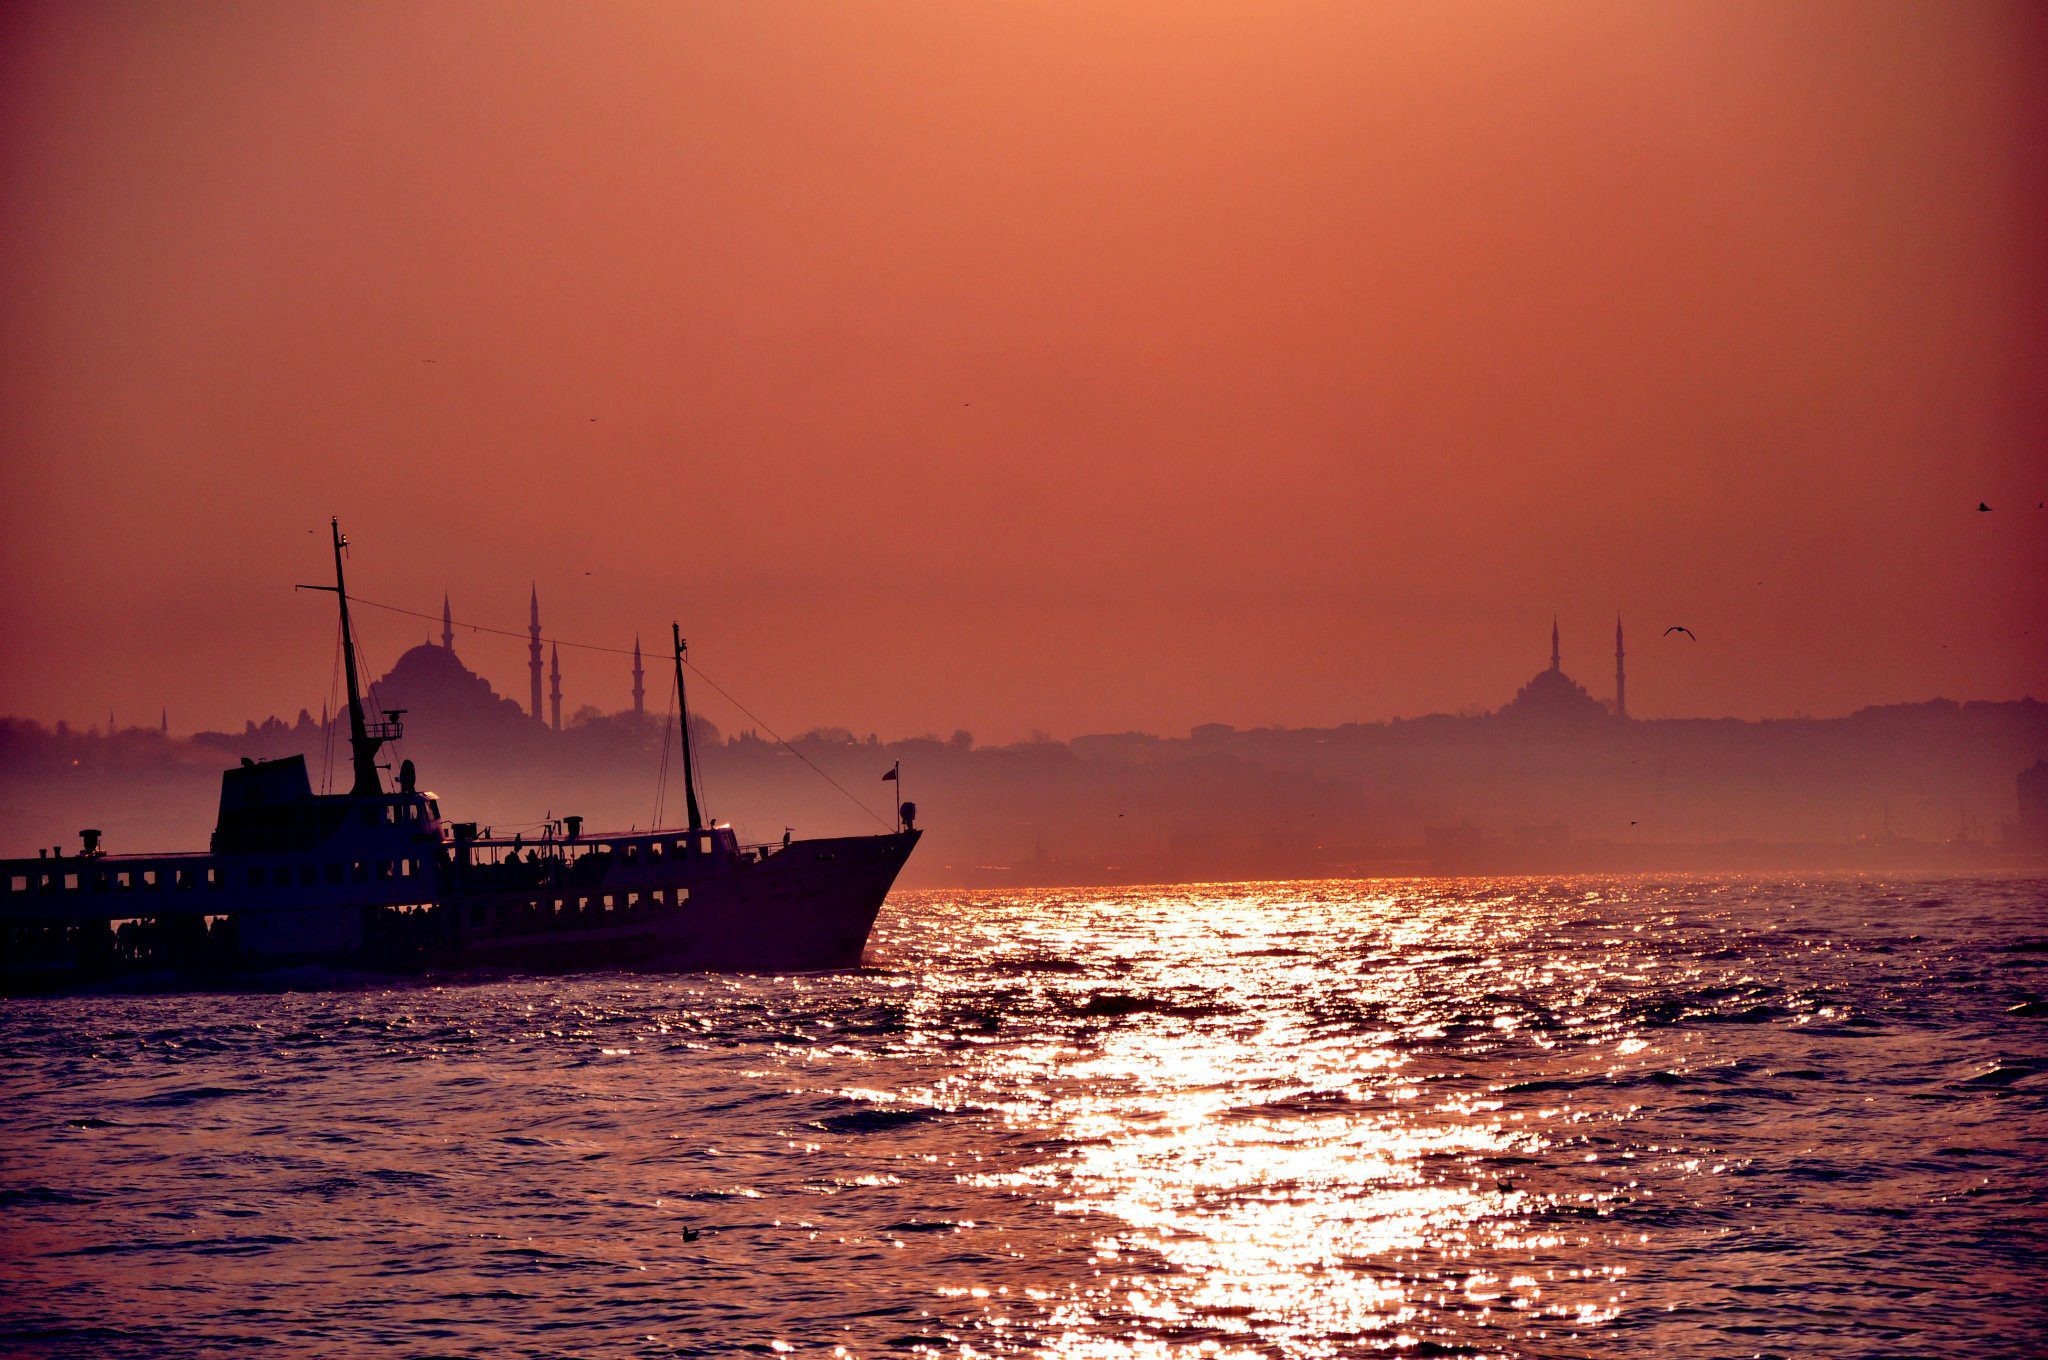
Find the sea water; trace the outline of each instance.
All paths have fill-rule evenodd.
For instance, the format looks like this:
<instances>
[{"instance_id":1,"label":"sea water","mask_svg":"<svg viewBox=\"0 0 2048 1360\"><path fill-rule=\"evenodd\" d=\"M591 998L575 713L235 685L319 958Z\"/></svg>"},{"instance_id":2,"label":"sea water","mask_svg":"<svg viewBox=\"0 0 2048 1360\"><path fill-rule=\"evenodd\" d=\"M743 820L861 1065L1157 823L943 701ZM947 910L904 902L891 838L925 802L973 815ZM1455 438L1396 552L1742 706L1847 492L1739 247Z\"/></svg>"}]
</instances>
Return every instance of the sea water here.
<instances>
[{"instance_id":1,"label":"sea water","mask_svg":"<svg viewBox=\"0 0 2048 1360\"><path fill-rule=\"evenodd\" d=\"M859 972L807 976L273 977L252 988L0 1001L0 1352L44 1356L657 1356L738 1354L1120 1357L2040 1355L2048 1346L2048 889L2040 880L1566 878L1280 883L1137 889L898 893Z\"/></svg>"}]
</instances>

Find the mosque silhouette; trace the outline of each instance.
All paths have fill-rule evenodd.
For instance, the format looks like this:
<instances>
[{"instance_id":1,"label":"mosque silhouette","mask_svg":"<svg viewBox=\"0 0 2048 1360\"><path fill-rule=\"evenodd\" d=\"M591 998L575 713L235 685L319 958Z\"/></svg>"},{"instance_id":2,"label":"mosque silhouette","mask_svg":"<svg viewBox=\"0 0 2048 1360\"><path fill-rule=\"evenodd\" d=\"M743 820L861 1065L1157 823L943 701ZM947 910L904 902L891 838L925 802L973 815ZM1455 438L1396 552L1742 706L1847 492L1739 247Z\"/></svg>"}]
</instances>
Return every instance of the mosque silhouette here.
<instances>
[{"instance_id":1,"label":"mosque silhouette","mask_svg":"<svg viewBox=\"0 0 2048 1360\"><path fill-rule=\"evenodd\" d=\"M1615 636L1615 698L1611 706L1593 696L1584 686L1571 679L1561 668L1560 636L1555 618L1553 622L1550 666L1523 685L1512 700L1498 711L1497 717L1554 723L1627 720L1625 662L1622 622L1617 616Z\"/></svg>"},{"instance_id":2,"label":"mosque silhouette","mask_svg":"<svg viewBox=\"0 0 2048 1360\"><path fill-rule=\"evenodd\" d=\"M456 654L451 606L445 594L441 642L426 641L404 652L385 675L371 683L377 708L402 708L414 716L418 731L456 739L532 733L538 725L555 732L563 731L563 693L559 649L549 644L546 672L548 708L543 718L543 644L536 586L530 595L529 650L530 707L497 693L489 681L469 668ZM645 720L645 677L638 638L633 651L630 719L636 726Z\"/></svg>"}]
</instances>

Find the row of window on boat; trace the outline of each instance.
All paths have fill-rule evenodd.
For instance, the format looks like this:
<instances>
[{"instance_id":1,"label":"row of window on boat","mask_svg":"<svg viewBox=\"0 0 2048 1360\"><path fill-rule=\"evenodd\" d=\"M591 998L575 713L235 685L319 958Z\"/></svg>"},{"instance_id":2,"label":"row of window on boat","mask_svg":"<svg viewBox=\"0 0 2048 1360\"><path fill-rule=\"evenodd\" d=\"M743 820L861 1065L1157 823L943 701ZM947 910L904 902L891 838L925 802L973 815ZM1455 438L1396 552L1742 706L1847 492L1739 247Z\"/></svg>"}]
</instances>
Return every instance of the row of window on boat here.
<instances>
[{"instance_id":1,"label":"row of window on boat","mask_svg":"<svg viewBox=\"0 0 2048 1360\"><path fill-rule=\"evenodd\" d=\"M501 931L557 930L600 926L666 912L686 905L690 898L689 888L675 888L471 904L467 909L469 926L475 930L495 927Z\"/></svg>"},{"instance_id":2,"label":"row of window on boat","mask_svg":"<svg viewBox=\"0 0 2048 1360\"><path fill-rule=\"evenodd\" d=\"M502 860L477 857L469 865L471 872L501 870L510 882L538 882L549 876L541 866L573 865L573 882L596 882L615 860L627 866L681 858L691 852L689 839L613 845L602 843L571 849L558 842L537 845L525 851L516 846ZM124 891L167 888L226 888L233 877L228 867L208 865L84 869L8 875L4 885L7 891ZM429 867L424 859L405 858L246 866L243 879L247 887L339 885L425 876ZM700 853L712 854L713 836L699 836Z\"/></svg>"},{"instance_id":3,"label":"row of window on boat","mask_svg":"<svg viewBox=\"0 0 2048 1360\"><path fill-rule=\"evenodd\" d=\"M643 862L652 864L681 859L692 852L692 838L621 842L545 840L529 846L516 838L509 847L499 843L486 845L469 842L459 835L455 842L459 850L467 847L472 864L550 859L574 862L591 859L609 862L615 858L627 867ZM707 832L694 837L696 853L707 855L714 853L714 836Z\"/></svg>"},{"instance_id":4,"label":"row of window on boat","mask_svg":"<svg viewBox=\"0 0 2048 1360\"><path fill-rule=\"evenodd\" d=\"M229 887L232 876L227 868L216 864L118 869L106 868L9 876L6 885L9 892L91 891L96 892ZM385 859L247 866L243 876L247 887L336 885L407 879L428 874L427 862L422 859Z\"/></svg>"}]
</instances>

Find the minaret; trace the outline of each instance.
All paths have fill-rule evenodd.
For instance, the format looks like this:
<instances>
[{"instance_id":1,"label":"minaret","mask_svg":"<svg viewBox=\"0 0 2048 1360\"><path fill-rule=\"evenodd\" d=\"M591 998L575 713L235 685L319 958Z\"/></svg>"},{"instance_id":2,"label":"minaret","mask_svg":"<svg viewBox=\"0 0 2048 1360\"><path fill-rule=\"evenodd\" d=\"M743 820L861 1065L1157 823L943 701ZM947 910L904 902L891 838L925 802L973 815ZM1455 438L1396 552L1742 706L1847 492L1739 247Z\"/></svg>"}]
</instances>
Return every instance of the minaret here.
<instances>
[{"instance_id":1,"label":"minaret","mask_svg":"<svg viewBox=\"0 0 2048 1360\"><path fill-rule=\"evenodd\" d=\"M1561 670L1561 658L1559 640L1559 632L1556 616L1553 620L1552 647L1550 663L1550 671L1556 672Z\"/></svg>"},{"instance_id":2,"label":"minaret","mask_svg":"<svg viewBox=\"0 0 2048 1360\"><path fill-rule=\"evenodd\" d=\"M561 714L562 694L558 647L550 643L551 699L552 729L558 732L562 729Z\"/></svg>"},{"instance_id":3,"label":"minaret","mask_svg":"<svg viewBox=\"0 0 2048 1360\"><path fill-rule=\"evenodd\" d=\"M541 630L537 599L537 585L534 585L530 601L530 620L529 633L531 714L537 721L542 720L542 653Z\"/></svg>"},{"instance_id":4,"label":"minaret","mask_svg":"<svg viewBox=\"0 0 2048 1360\"><path fill-rule=\"evenodd\" d=\"M1625 672L1622 622L1617 614L1615 641L1615 685L1616 689L1615 716L1620 719L1627 719L1626 705Z\"/></svg>"},{"instance_id":5,"label":"minaret","mask_svg":"<svg viewBox=\"0 0 2048 1360\"><path fill-rule=\"evenodd\" d=\"M444 593L443 630L443 644L444 648L452 651L453 638L452 619L448 596Z\"/></svg>"},{"instance_id":6,"label":"minaret","mask_svg":"<svg viewBox=\"0 0 2048 1360\"><path fill-rule=\"evenodd\" d=\"M636 723L644 719L644 678L640 642L636 634L633 656L632 677L633 681L632 688L633 712Z\"/></svg>"}]
</instances>

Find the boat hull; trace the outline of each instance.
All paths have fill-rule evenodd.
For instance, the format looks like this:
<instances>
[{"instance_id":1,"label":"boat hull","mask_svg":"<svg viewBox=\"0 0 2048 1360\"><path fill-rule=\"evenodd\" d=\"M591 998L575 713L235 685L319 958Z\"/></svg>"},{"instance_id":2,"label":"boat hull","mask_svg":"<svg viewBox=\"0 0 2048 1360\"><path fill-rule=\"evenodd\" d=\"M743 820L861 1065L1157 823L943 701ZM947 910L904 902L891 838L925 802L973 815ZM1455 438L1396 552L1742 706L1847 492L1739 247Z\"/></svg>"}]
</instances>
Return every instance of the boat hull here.
<instances>
[{"instance_id":1,"label":"boat hull","mask_svg":"<svg viewBox=\"0 0 2048 1360\"><path fill-rule=\"evenodd\" d=\"M802 841L757 862L738 862L670 886L687 888L687 901L622 912L584 909L571 920L547 898L515 893L468 899L469 912L444 962L456 966L507 966L527 971L611 967L674 971L818 971L860 967L870 932L895 879L921 833ZM480 906L487 920L479 927L473 917Z\"/></svg>"},{"instance_id":2,"label":"boat hull","mask_svg":"<svg viewBox=\"0 0 2048 1360\"><path fill-rule=\"evenodd\" d=\"M441 877L381 879L340 888L205 887L254 883L262 877L236 864L209 872L198 856L189 872L138 870L112 859L100 876L148 883L149 887L103 893L55 889L80 875L51 872L47 891L16 898L0 921L0 991L42 991L130 976L210 980L308 965L387 972L487 969L550 972L611 968L663 971L817 971L858 967L886 896L922 833L910 829L884 835L818 839L744 850L721 833L649 833L609 840L584 875L567 856L487 866L447 865Z\"/></svg>"}]
</instances>

